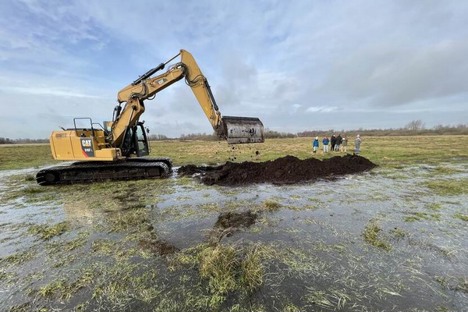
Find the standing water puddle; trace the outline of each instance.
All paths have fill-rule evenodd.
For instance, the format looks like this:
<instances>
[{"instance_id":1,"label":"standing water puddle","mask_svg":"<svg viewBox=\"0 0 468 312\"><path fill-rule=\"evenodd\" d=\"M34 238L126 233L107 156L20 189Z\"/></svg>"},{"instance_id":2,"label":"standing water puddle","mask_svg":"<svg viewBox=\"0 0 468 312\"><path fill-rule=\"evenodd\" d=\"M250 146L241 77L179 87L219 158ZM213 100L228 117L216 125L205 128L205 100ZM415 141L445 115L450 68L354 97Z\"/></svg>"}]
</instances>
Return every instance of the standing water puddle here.
<instances>
[{"instance_id":1,"label":"standing water puddle","mask_svg":"<svg viewBox=\"0 0 468 312\"><path fill-rule=\"evenodd\" d=\"M468 304L468 247L466 226L468 194L464 192L436 192L433 186L445 181L468 181L468 169L466 165L453 166L443 174L428 166L408 167L400 170L378 169L363 174L349 175L333 181L321 180L311 183L278 186L267 184L231 187L205 186L190 178L127 182L114 182L41 188L23 178L31 172L1 172L0 235L0 305L8 310L72 309L78 307L84 310L196 311L236 309L240 311L261 310L273 311L334 310L358 311L369 310L463 310ZM205 271L207 255L213 256L218 251L233 255L236 271L223 279L234 278L235 284L218 285L214 274ZM261 274L256 285L246 272L254 263ZM224 270L229 271L229 261Z\"/></svg>"}]
</instances>

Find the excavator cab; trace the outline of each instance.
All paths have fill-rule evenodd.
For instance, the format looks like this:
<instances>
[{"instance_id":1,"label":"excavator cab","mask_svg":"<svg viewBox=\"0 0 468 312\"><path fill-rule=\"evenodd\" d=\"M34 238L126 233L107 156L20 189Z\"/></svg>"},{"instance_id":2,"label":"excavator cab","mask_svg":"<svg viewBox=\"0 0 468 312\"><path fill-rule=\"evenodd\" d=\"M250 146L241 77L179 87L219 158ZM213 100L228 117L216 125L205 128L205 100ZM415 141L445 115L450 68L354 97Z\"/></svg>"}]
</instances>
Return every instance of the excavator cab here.
<instances>
[{"instance_id":1,"label":"excavator cab","mask_svg":"<svg viewBox=\"0 0 468 312\"><path fill-rule=\"evenodd\" d=\"M143 122L139 122L133 127L128 128L124 138L122 142L121 151L122 151L122 155L128 157L135 156L137 157L148 156L150 151L145 127Z\"/></svg>"}]
</instances>

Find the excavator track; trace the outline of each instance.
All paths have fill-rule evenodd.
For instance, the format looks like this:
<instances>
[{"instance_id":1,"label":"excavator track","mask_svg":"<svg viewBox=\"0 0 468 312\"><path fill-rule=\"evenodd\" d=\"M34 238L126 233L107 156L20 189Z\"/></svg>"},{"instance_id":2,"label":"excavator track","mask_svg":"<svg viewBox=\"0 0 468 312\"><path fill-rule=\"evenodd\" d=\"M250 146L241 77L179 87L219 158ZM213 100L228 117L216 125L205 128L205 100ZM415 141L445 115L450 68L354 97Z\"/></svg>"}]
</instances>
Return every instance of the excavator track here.
<instances>
[{"instance_id":1,"label":"excavator track","mask_svg":"<svg viewBox=\"0 0 468 312\"><path fill-rule=\"evenodd\" d=\"M88 162L76 162L69 165L62 165L46 168L39 171L36 175L36 180L38 184L44 186L48 185L86 183L98 181L121 180L132 180L154 178L164 178L169 176L172 171L172 163L170 159L166 158L150 158L142 157L140 158L131 158L123 161L115 162L102 162L98 161Z\"/></svg>"}]
</instances>

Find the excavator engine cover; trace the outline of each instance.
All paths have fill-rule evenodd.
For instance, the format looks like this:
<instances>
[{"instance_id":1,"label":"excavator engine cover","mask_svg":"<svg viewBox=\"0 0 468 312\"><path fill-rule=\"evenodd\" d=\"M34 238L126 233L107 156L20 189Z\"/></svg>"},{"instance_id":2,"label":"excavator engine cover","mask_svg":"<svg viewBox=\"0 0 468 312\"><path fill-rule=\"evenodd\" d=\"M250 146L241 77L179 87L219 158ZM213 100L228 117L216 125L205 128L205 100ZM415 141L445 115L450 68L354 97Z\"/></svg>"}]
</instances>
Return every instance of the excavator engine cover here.
<instances>
[{"instance_id":1,"label":"excavator engine cover","mask_svg":"<svg viewBox=\"0 0 468 312\"><path fill-rule=\"evenodd\" d=\"M243 117L223 116L222 119L224 127L224 132L226 133L226 137L228 144L253 143L264 143L264 128L262 123L259 118L247 117Z\"/></svg>"}]
</instances>

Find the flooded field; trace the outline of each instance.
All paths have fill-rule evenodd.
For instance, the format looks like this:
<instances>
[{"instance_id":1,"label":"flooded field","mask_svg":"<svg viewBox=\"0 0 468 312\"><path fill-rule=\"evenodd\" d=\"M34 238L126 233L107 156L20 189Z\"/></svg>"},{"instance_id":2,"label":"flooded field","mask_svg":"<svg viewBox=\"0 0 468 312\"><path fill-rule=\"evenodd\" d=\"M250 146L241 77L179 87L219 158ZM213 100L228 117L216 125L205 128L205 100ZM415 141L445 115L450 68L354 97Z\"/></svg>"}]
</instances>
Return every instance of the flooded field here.
<instances>
[{"instance_id":1,"label":"flooded field","mask_svg":"<svg viewBox=\"0 0 468 312\"><path fill-rule=\"evenodd\" d=\"M407 165L396 168L378 167L369 172L347 175L336 180L283 186L260 184L234 187L206 186L191 178L174 176L169 179L41 187L36 185L33 176L38 169L0 170L0 305L4 311L50 311L65 310L88 311L423 311L463 311L468 305L468 163L461 161L451 163Z\"/></svg>"}]
</instances>

